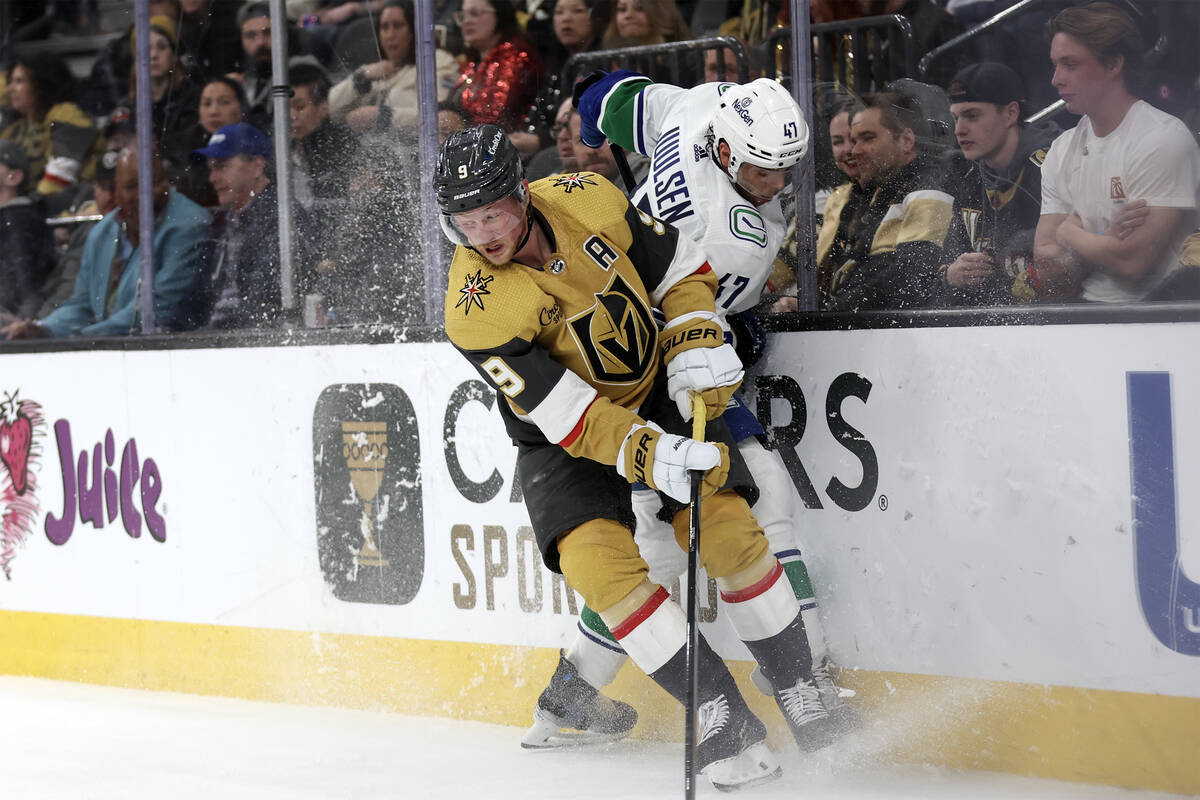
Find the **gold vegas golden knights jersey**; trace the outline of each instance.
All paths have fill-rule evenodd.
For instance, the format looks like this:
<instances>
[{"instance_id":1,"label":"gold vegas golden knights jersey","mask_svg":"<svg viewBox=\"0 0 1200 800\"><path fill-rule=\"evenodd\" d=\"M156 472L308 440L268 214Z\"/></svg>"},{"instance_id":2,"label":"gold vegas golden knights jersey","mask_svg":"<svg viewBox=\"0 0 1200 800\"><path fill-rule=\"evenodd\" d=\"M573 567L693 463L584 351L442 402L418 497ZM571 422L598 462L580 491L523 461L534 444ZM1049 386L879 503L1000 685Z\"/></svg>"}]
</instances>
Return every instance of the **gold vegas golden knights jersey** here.
<instances>
[{"instance_id":1,"label":"gold vegas golden knights jersey","mask_svg":"<svg viewBox=\"0 0 1200 800\"><path fill-rule=\"evenodd\" d=\"M496 267L472 249L458 246L450 269L445 304L445 327L451 341L506 400L500 407L511 438L526 445L556 443L575 456L615 465L622 441L633 424L642 422L636 411L650 393L659 367L658 338L652 307L660 308L668 321L693 311L713 311L717 281L698 246L671 227L631 206L623 194L601 175L585 172L548 177L530 185L533 221L547 232L554 255L538 269L513 262Z\"/></svg>"}]
</instances>

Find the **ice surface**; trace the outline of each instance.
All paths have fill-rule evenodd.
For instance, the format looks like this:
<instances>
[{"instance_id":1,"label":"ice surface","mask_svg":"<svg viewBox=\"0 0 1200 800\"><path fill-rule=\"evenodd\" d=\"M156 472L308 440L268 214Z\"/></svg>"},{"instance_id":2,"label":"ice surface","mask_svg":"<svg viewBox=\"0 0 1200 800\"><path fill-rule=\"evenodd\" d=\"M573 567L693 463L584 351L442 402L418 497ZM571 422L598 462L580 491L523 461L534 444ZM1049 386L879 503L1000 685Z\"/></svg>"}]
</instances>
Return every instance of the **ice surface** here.
<instances>
[{"instance_id":1,"label":"ice surface","mask_svg":"<svg viewBox=\"0 0 1200 800\"><path fill-rule=\"evenodd\" d=\"M682 795L682 748L676 744L629 740L600 748L525 752L519 746L520 728L341 709L304 707L96 686L0 675L0 796L17 800L135 800L146 799L367 800L378 798L453 798L599 800L659 800ZM791 748L783 753L784 779L737 795L745 800L904 798L924 799L1065 798L1148 800L1174 795L912 766L835 764L836 751L808 757ZM697 797L726 797L703 782Z\"/></svg>"}]
</instances>

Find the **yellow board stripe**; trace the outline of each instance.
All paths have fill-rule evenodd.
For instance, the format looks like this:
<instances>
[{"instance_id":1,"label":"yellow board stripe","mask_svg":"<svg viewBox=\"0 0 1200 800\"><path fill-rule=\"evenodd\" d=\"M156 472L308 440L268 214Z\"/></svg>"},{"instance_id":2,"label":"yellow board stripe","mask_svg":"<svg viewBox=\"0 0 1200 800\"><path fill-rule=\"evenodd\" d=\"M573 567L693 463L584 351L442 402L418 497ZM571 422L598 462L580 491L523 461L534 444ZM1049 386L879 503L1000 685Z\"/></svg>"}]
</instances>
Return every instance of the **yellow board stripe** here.
<instances>
[{"instance_id":1,"label":"yellow board stripe","mask_svg":"<svg viewBox=\"0 0 1200 800\"><path fill-rule=\"evenodd\" d=\"M558 653L549 649L8 611L0 611L0 672L127 687L314 705L331 705L526 726L534 703L555 667ZM1000 771L1047 778L1192 794L1200 792L1200 699L897 673L845 671L840 682L858 692L857 704L867 722L860 733L840 745L842 755L853 760L921 762L956 768ZM683 717L675 703L635 668L624 668L608 692L634 704L641 714L635 737L681 739ZM788 735L774 704L751 686L748 662L732 662L730 666L750 705L770 725L772 742L782 744Z\"/></svg>"}]
</instances>

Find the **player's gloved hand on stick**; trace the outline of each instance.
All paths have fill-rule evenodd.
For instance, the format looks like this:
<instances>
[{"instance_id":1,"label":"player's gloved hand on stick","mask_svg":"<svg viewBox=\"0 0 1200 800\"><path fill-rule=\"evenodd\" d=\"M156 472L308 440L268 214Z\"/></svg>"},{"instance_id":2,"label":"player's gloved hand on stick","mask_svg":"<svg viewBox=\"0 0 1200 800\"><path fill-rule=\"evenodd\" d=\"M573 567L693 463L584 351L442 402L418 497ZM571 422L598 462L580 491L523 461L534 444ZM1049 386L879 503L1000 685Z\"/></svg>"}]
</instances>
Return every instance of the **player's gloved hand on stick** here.
<instances>
[{"instance_id":1,"label":"player's gloved hand on stick","mask_svg":"<svg viewBox=\"0 0 1200 800\"><path fill-rule=\"evenodd\" d=\"M683 420L691 420L692 414L689 393L694 391L704 399L708 421L723 414L729 399L739 386L744 375L744 369L733 347L724 342L724 332L711 312L694 312L674 319L663 331L662 357L666 367L668 393L676 403Z\"/></svg>"},{"instance_id":2,"label":"player's gloved hand on stick","mask_svg":"<svg viewBox=\"0 0 1200 800\"><path fill-rule=\"evenodd\" d=\"M645 424L635 424L623 441L616 464L618 473L631 482L641 482L683 503L690 502L690 470L705 471L701 491L701 497L711 496L722 487L728 475L730 464L729 453L725 444L704 442L664 432L652 422Z\"/></svg>"}]
</instances>

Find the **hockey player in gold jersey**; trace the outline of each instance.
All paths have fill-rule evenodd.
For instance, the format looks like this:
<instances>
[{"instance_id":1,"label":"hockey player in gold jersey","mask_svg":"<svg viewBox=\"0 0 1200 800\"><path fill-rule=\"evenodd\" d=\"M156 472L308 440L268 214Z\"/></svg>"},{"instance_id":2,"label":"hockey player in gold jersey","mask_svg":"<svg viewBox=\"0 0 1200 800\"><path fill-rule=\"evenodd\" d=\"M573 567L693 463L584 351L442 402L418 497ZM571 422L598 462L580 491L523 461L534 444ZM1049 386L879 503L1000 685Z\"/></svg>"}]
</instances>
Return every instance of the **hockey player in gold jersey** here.
<instances>
[{"instance_id":1,"label":"hockey player in gold jersey","mask_svg":"<svg viewBox=\"0 0 1200 800\"><path fill-rule=\"evenodd\" d=\"M663 587L652 584L634 541L630 482L643 482L662 494L664 514L686 549L689 470L704 472L700 561L721 590L729 618L776 691L776 698L794 732L800 723L788 710L804 705L788 699L812 667L796 597L749 508L758 492L720 417L744 372L715 319L716 281L700 249L672 227L634 208L617 188L594 172L558 175L530 184L523 177L519 155L500 128L486 124L454 135L443 144L434 176L443 230L457 246L448 281L444 315L448 337L505 400L497 405L518 451L517 472L544 562L584 597L639 667L682 703L685 696L685 617ZM746 705L723 662L701 636L697 764L715 785L726 790L768 780L780 773L778 761L765 744L765 727ZM710 443L693 440L686 435L692 393L705 399ZM667 324L660 334L651 315L657 307Z\"/></svg>"}]
</instances>

